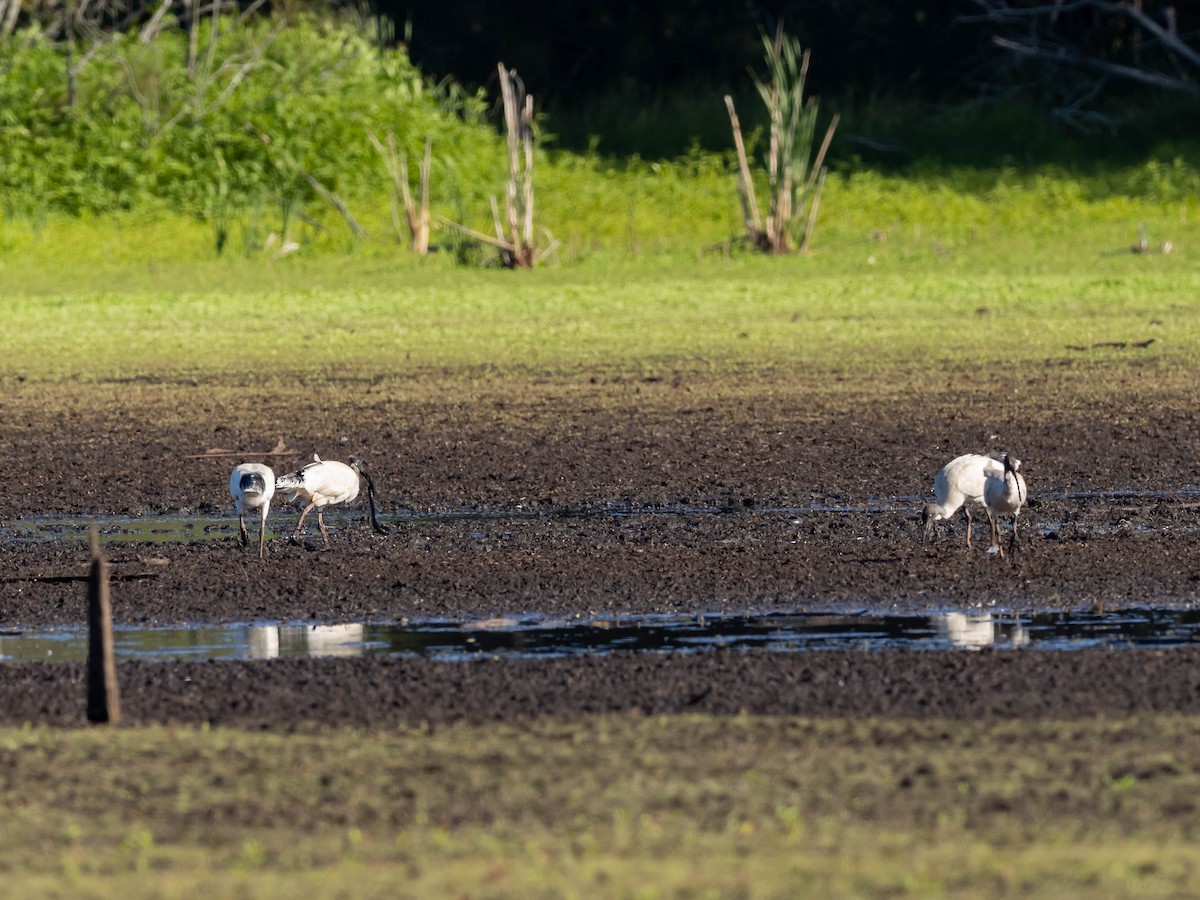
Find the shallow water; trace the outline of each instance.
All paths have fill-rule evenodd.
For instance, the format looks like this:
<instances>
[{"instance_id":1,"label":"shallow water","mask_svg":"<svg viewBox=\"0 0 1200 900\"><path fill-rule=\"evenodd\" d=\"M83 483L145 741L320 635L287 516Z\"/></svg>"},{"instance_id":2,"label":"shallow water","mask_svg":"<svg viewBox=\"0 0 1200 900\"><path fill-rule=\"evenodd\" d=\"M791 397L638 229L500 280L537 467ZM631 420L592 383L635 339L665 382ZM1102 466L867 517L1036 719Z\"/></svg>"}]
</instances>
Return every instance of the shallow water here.
<instances>
[{"instance_id":1,"label":"shallow water","mask_svg":"<svg viewBox=\"0 0 1200 900\"><path fill-rule=\"evenodd\" d=\"M694 516L748 513L797 517L811 514L916 513L929 497L899 496L840 501L824 500L796 506L768 506L748 501L722 506L665 505L653 506L615 502L606 504L564 507L520 507L485 509L444 509L432 511L400 511L378 516L386 525L463 520L629 518L648 516ZM89 527L96 524L102 543L125 541L166 543L228 538L237 534L237 519L230 509L225 515L174 513L142 515L71 516L59 515L28 516L0 521L0 541L86 541ZM1183 501L1200 499L1200 487L1187 486L1169 491L1122 490L1038 493L1035 498L1048 501L1123 500L1158 501ZM271 523L286 522L285 529L295 524L295 511L274 508L267 527L269 539L287 533ZM1062 527L1060 522L1029 522L1027 527L1047 533ZM338 511L326 516L332 526L339 523ZM361 518L360 514L349 510L345 518ZM256 522L248 522L248 527L256 531Z\"/></svg>"},{"instance_id":2,"label":"shallow water","mask_svg":"<svg viewBox=\"0 0 1200 900\"><path fill-rule=\"evenodd\" d=\"M1200 611L1135 609L1116 612L1008 614L992 612L946 612L929 615L884 616L864 614L791 614L684 616L651 615L566 621L536 616L463 622L431 620L389 624L248 624L170 628L116 627L113 640L118 658L150 661L223 659L240 660L342 656L422 656L451 661L490 657L543 658L630 651L653 652L703 652L720 648L780 652L835 650L908 650L1053 649L1167 647L1200 642ZM83 662L87 652L87 629L0 632L0 662Z\"/></svg>"}]
</instances>

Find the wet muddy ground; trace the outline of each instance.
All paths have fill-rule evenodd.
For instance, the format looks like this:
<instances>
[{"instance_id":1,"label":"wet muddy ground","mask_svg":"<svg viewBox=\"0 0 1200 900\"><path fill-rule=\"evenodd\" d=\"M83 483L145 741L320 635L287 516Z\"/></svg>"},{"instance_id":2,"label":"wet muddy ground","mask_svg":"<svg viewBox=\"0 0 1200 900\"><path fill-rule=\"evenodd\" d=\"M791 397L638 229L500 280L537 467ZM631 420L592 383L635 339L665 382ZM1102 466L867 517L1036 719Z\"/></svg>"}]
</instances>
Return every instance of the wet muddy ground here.
<instances>
[{"instance_id":1,"label":"wet muddy ground","mask_svg":"<svg viewBox=\"0 0 1200 900\"><path fill-rule=\"evenodd\" d=\"M1003 374L983 388L952 372L933 391L748 374L715 382L683 377L591 378L324 383L318 387L189 383L71 387L11 383L0 435L10 453L0 524L29 516L221 517L232 509L225 487L234 461L266 461L282 473L317 452L330 459L361 455L376 481L392 532L379 537L366 524L364 499L329 517L332 548L324 550L314 525L299 543L285 539L297 512L275 505L265 561L236 544L234 517L185 541L107 542L116 621L149 625L197 622L392 622L410 618L476 619L538 612L563 618L660 612L1009 610L1193 607L1200 597L1200 445L1192 396L1155 387L1154 377L1134 370L1109 375L1104 391L1070 372ZM1144 711L1200 712L1200 650L665 654L447 663L423 659L121 664L129 721L211 721L274 729L308 722L363 724L505 719L612 711L976 717L1113 715ZM1030 492L1020 545L1007 560L986 553L985 517L976 516L975 547L967 550L961 519L922 544L918 513L940 465L959 453L1004 449L1022 458ZM84 622L87 543L66 532L54 540L0 540L0 632ZM83 720L80 666L0 664L0 722ZM264 456L283 437L284 454Z\"/></svg>"}]
</instances>

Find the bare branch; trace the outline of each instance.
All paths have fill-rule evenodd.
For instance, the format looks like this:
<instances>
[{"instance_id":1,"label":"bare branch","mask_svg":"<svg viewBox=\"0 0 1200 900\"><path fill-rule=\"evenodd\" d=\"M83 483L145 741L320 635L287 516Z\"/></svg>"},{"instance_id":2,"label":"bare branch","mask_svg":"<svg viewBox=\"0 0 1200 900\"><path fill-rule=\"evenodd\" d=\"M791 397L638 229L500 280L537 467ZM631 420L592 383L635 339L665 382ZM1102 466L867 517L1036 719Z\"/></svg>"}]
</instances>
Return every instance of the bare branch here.
<instances>
[{"instance_id":1,"label":"bare branch","mask_svg":"<svg viewBox=\"0 0 1200 900\"><path fill-rule=\"evenodd\" d=\"M1069 64L1094 70L1104 74L1167 90L1194 95L1200 95L1200 84L1185 81L1130 66L1107 62L1067 48L1048 49L1031 42L1020 42L994 35L992 41L996 45L1028 57Z\"/></svg>"},{"instance_id":2,"label":"bare branch","mask_svg":"<svg viewBox=\"0 0 1200 900\"><path fill-rule=\"evenodd\" d=\"M453 230L504 251L513 252L515 249L511 243L501 238L496 238L462 225L439 215L433 218L439 226Z\"/></svg>"},{"instance_id":3,"label":"bare branch","mask_svg":"<svg viewBox=\"0 0 1200 900\"><path fill-rule=\"evenodd\" d=\"M191 104L184 106L161 127L160 133L173 127L191 112L201 118L226 101L253 69L257 68L270 45L286 26L281 20L271 30L259 45L255 47L249 59L242 63L220 94L210 103L204 104L201 95L202 90L198 90L196 100ZM225 66L218 70L218 75L225 71Z\"/></svg>"},{"instance_id":4,"label":"bare branch","mask_svg":"<svg viewBox=\"0 0 1200 900\"><path fill-rule=\"evenodd\" d=\"M1066 0L1029 6L1011 6L1001 0L973 0L980 13L958 17L959 23L985 23L997 26L999 32L991 36L992 43L1020 58L1043 61L1055 67L1093 71L1103 76L1100 85L1113 79L1192 96L1200 95L1200 65L1200 50L1179 35L1173 7L1166 6L1159 18L1145 11L1140 2L1129 3L1112 0ZM1080 27L1081 22L1098 23L1108 28L1120 27L1136 38L1135 63L1120 62L1082 48L1080 41L1070 39L1071 29ZM1055 112L1070 119L1079 113L1080 102L1074 100ZM1080 20L1080 13L1090 14ZM1099 93L1093 89L1091 98Z\"/></svg>"},{"instance_id":5,"label":"bare branch","mask_svg":"<svg viewBox=\"0 0 1200 900\"><path fill-rule=\"evenodd\" d=\"M1181 41L1176 28L1174 10L1169 7L1163 12L1168 25L1165 29L1136 4L1116 3L1106 0L1076 0L1048 5L1025 7L1012 7L1005 5L998 5L988 0L975 0L976 4L984 8L985 12L979 15L958 17L960 23L974 23L985 22L1004 23L1022 19L1029 20L1046 16L1059 17L1067 13L1089 8L1116 17L1127 16L1160 41L1163 47L1183 57L1194 65L1200 66L1200 53Z\"/></svg>"},{"instance_id":6,"label":"bare branch","mask_svg":"<svg viewBox=\"0 0 1200 900\"><path fill-rule=\"evenodd\" d=\"M149 21L139 30L139 42L146 44L153 40L164 28L163 21L172 4L172 0L162 0Z\"/></svg>"},{"instance_id":7,"label":"bare branch","mask_svg":"<svg viewBox=\"0 0 1200 900\"><path fill-rule=\"evenodd\" d=\"M268 1L266 0L255 0L242 11L232 23L231 29L235 29L252 16Z\"/></svg>"},{"instance_id":8,"label":"bare branch","mask_svg":"<svg viewBox=\"0 0 1200 900\"><path fill-rule=\"evenodd\" d=\"M0 34L5 35L10 35L15 29L16 25L21 9L20 0L0 0Z\"/></svg>"},{"instance_id":9,"label":"bare branch","mask_svg":"<svg viewBox=\"0 0 1200 900\"><path fill-rule=\"evenodd\" d=\"M1117 15L1125 15L1137 22L1140 26L1157 38L1167 50L1178 54L1200 68L1200 53L1190 47L1179 38L1175 28L1174 11L1168 6L1166 13L1169 28L1165 30L1136 5L1118 4L1097 0L1093 3L1098 9Z\"/></svg>"}]
</instances>

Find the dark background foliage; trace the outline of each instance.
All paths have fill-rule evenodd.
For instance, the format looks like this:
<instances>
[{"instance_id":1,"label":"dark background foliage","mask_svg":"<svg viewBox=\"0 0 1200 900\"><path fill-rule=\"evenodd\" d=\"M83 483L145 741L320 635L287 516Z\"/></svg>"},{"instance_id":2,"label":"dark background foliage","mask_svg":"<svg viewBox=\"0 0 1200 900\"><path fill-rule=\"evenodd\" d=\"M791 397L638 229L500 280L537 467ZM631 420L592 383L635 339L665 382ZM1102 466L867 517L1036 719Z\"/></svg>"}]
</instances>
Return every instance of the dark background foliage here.
<instances>
[{"instance_id":1,"label":"dark background foliage","mask_svg":"<svg viewBox=\"0 0 1200 900\"><path fill-rule=\"evenodd\" d=\"M762 33L772 33L779 22L813 52L806 93L821 97L823 109L843 112L843 130L832 160L851 152L884 164L954 154L953 144L973 163L1142 155L1163 143L1193 140L1194 131L1177 98L1117 79L1107 79L1099 92L1097 73L1021 57L994 44L994 35L1023 36L1031 31L1028 21L979 21L984 5L974 0L792 0L771 4L709 0L581 0L568 4L483 0L415 4L410 0L375 0L375 12L391 20L414 62L426 73L494 91L496 62L515 67L551 121L559 145L582 150L592 142L602 152L670 157L694 144L713 150L728 145L728 124L720 96L732 92L754 126L756 104L747 70L763 71ZM1067 0L1060 14L1040 20L1038 32L1102 61L1132 66L1169 66L1142 31L1111 11ZM1159 23L1168 6L1176 12L1180 34L1194 47L1200 39L1200 5L1143 0L1139 8ZM1050 8L1046 2L1017 0L1010 6ZM1015 103L1023 107L1020 115L996 109ZM980 139L972 139L972 117L980 122Z\"/></svg>"},{"instance_id":2,"label":"dark background foliage","mask_svg":"<svg viewBox=\"0 0 1200 900\"><path fill-rule=\"evenodd\" d=\"M377 0L379 10L410 36L410 55L423 69L478 85L489 82L499 59L518 68L528 85L536 85L547 108L553 109L617 90L648 92L690 89L700 86L732 89L744 81L747 67L762 65L759 28L772 32L778 22L819 55L820 65L812 68L811 86L817 92L903 87L932 97L957 88L979 54L980 31L956 25L961 0L923 0L901 3L884 0L799 0L770 7L750 2L734 3L709 0L625 0L621 2L586 0L565 5L516 0L499 5L492 0L472 0L414 5L408 0Z\"/></svg>"}]
</instances>

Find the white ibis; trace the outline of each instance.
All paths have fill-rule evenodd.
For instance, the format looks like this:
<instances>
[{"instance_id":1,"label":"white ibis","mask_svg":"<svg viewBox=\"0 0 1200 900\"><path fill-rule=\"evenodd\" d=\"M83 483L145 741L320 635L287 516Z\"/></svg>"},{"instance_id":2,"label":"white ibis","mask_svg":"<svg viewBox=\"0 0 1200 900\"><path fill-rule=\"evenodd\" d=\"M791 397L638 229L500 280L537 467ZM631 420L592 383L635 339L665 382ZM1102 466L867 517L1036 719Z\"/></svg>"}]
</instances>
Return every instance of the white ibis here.
<instances>
[{"instance_id":1,"label":"white ibis","mask_svg":"<svg viewBox=\"0 0 1200 900\"><path fill-rule=\"evenodd\" d=\"M259 553L260 559L264 557L265 526L271 500L276 490L276 478L272 469L264 464L254 463L244 463L235 467L231 473L229 487L239 518L240 538L244 547L250 543L245 521L245 514L251 510L261 510Z\"/></svg>"},{"instance_id":2,"label":"white ibis","mask_svg":"<svg viewBox=\"0 0 1200 900\"><path fill-rule=\"evenodd\" d=\"M1019 471L1020 461L1014 460L1006 453L1003 459L1003 468L1000 475L989 473L984 483L984 502L988 514L991 533L992 546L997 548L1003 559L1004 549L1000 542L999 515L1012 515L1012 532L1009 548L1010 552L1017 543L1017 524L1020 512L1027 498L1025 481Z\"/></svg>"},{"instance_id":3,"label":"white ibis","mask_svg":"<svg viewBox=\"0 0 1200 900\"><path fill-rule=\"evenodd\" d=\"M984 484L989 475L1002 475L1004 470L1002 462L990 456L975 454L966 454L953 459L940 470L935 478L934 486L936 502L927 504L923 511L922 518L925 540L929 539L935 522L950 519L961 507L967 523L967 547L971 546L971 503L984 504Z\"/></svg>"},{"instance_id":4,"label":"white ibis","mask_svg":"<svg viewBox=\"0 0 1200 900\"><path fill-rule=\"evenodd\" d=\"M369 475L363 470L361 460L352 457L348 465L339 461L323 460L314 453L314 462L310 463L293 473L281 476L275 482L276 489L287 496L288 503L300 498L307 502L298 522L292 538L298 539L302 533L303 523L308 513L316 508L319 527L326 547L330 546L327 531L323 521L323 510L327 506L352 502L359 494L359 476L366 478L372 526L377 533L383 534L388 533L386 527L379 523L376 514L373 483Z\"/></svg>"}]
</instances>

